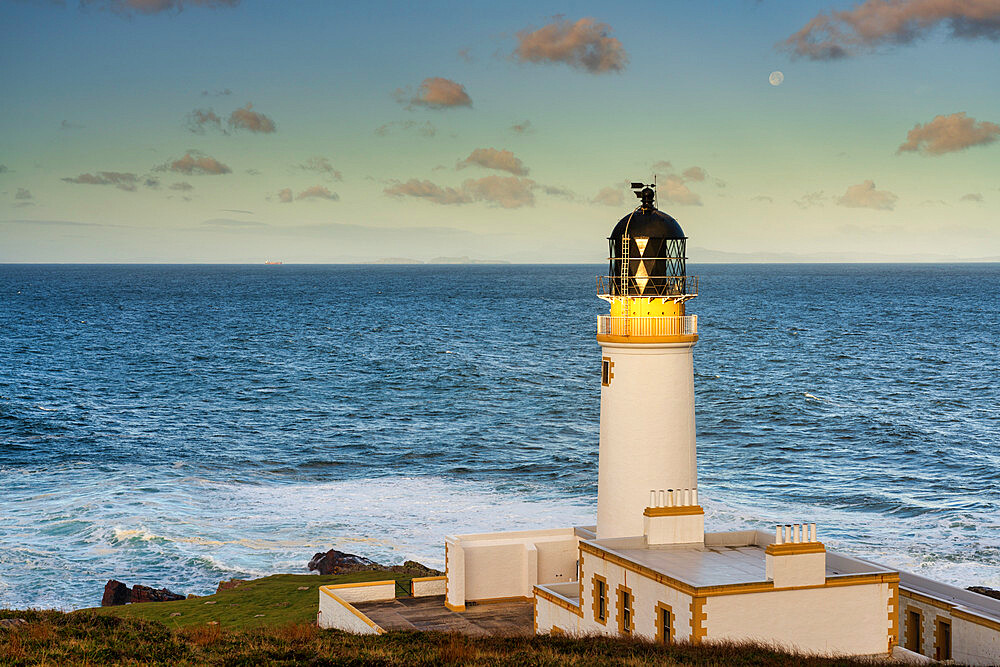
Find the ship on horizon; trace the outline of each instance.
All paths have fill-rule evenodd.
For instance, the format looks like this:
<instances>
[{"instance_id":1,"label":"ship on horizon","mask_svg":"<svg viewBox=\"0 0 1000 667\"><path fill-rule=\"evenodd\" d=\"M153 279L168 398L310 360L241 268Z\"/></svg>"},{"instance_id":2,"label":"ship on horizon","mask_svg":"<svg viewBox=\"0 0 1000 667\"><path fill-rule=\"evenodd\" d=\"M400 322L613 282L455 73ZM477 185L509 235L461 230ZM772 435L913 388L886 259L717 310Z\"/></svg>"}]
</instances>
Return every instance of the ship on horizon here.
<instances>
[{"instance_id":1,"label":"ship on horizon","mask_svg":"<svg viewBox=\"0 0 1000 667\"><path fill-rule=\"evenodd\" d=\"M265 260L264 264L267 265L282 265L283 263L282 261L266 260Z\"/></svg>"}]
</instances>

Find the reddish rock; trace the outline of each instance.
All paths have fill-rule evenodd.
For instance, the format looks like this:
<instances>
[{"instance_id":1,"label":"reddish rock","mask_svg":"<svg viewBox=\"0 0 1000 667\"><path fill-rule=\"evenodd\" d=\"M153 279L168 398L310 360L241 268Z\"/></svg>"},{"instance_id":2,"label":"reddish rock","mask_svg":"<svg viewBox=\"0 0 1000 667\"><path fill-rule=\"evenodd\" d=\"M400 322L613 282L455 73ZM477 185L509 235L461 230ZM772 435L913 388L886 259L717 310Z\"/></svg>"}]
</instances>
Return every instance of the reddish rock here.
<instances>
[{"instance_id":1,"label":"reddish rock","mask_svg":"<svg viewBox=\"0 0 1000 667\"><path fill-rule=\"evenodd\" d=\"M227 581L223 581L219 583L217 589L217 593L227 590L239 588L246 580L234 578Z\"/></svg>"},{"instance_id":2,"label":"reddish rock","mask_svg":"<svg viewBox=\"0 0 1000 667\"><path fill-rule=\"evenodd\" d=\"M101 606L115 606L128 604L131 600L131 592L127 585L117 580L109 580L105 587L101 603Z\"/></svg>"},{"instance_id":3,"label":"reddish rock","mask_svg":"<svg viewBox=\"0 0 1000 667\"><path fill-rule=\"evenodd\" d=\"M131 592L131 602L133 603L173 601L186 599L184 596L172 592L165 588L155 589L151 587L140 585L134 585Z\"/></svg>"}]
</instances>

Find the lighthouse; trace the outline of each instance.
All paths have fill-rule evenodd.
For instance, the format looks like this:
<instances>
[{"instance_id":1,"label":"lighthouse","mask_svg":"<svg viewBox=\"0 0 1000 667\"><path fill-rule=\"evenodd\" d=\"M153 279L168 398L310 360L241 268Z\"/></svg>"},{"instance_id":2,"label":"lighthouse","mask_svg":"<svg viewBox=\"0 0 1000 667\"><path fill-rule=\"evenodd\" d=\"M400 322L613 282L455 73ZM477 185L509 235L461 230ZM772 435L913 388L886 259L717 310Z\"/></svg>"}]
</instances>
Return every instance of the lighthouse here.
<instances>
[{"instance_id":1,"label":"lighthouse","mask_svg":"<svg viewBox=\"0 0 1000 667\"><path fill-rule=\"evenodd\" d=\"M602 539L642 535L650 514L698 514L693 372L692 350L697 340L697 318L686 313L686 302L697 296L697 279L686 274L686 237L676 219L656 209L653 185L631 184L641 204L617 223L609 237L609 275L598 277L598 296L609 303L610 314L598 316L597 340L602 349L597 538Z\"/></svg>"}]
</instances>

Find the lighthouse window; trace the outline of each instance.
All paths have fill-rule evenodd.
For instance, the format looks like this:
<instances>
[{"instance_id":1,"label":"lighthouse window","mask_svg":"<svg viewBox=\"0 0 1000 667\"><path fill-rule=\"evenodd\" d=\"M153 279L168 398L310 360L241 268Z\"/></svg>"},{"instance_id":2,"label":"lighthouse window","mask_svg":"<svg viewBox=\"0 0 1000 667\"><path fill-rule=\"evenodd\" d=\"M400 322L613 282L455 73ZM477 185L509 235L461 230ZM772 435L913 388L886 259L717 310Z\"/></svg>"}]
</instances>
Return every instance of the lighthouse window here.
<instances>
[{"instance_id":1,"label":"lighthouse window","mask_svg":"<svg viewBox=\"0 0 1000 667\"><path fill-rule=\"evenodd\" d=\"M609 357L604 357L602 360L602 386L609 386L614 376L613 371L614 364Z\"/></svg>"},{"instance_id":2,"label":"lighthouse window","mask_svg":"<svg viewBox=\"0 0 1000 667\"><path fill-rule=\"evenodd\" d=\"M656 613L657 613L656 626L656 638L657 642L665 644L672 643L674 639L673 632L673 618L671 606L661 602L657 604Z\"/></svg>"},{"instance_id":3,"label":"lighthouse window","mask_svg":"<svg viewBox=\"0 0 1000 667\"><path fill-rule=\"evenodd\" d=\"M618 619L619 631L623 634L630 635L634 629L633 616L633 602L631 590L622 585L618 587Z\"/></svg>"},{"instance_id":4,"label":"lighthouse window","mask_svg":"<svg viewBox=\"0 0 1000 667\"><path fill-rule=\"evenodd\" d=\"M593 610L595 620L603 624L607 621L608 601L608 589L606 580L598 575L595 575L593 579Z\"/></svg>"}]
</instances>

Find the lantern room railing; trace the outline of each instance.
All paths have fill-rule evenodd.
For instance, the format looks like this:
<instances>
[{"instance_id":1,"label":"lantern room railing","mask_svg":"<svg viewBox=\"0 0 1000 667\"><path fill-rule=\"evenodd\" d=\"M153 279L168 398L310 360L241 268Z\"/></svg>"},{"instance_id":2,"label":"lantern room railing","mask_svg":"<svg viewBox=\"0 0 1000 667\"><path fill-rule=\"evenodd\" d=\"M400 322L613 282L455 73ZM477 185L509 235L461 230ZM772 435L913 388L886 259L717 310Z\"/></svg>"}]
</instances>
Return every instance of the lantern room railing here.
<instances>
[{"instance_id":1,"label":"lantern room railing","mask_svg":"<svg viewBox=\"0 0 1000 667\"><path fill-rule=\"evenodd\" d=\"M692 336L697 334L697 315L677 316L663 316L659 317L647 316L632 317L622 316L598 315L597 334L608 336L642 337Z\"/></svg>"},{"instance_id":2,"label":"lantern room railing","mask_svg":"<svg viewBox=\"0 0 1000 667\"><path fill-rule=\"evenodd\" d=\"M601 275L597 277L597 296L602 297L628 296L635 297L683 297L687 299L696 297L698 293L698 276L640 276L630 275L625 277Z\"/></svg>"}]
</instances>

